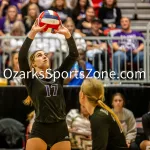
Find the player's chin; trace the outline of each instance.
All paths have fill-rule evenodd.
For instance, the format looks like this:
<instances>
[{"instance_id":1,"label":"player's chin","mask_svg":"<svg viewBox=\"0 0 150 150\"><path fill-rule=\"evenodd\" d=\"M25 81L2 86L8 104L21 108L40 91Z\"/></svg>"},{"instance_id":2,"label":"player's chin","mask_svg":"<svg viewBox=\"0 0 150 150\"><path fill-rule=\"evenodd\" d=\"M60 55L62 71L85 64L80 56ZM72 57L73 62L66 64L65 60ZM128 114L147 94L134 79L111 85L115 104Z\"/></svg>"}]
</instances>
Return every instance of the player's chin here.
<instances>
[{"instance_id":1,"label":"player's chin","mask_svg":"<svg viewBox=\"0 0 150 150\"><path fill-rule=\"evenodd\" d=\"M47 68L51 67L50 66L48 62L45 64L46 69Z\"/></svg>"},{"instance_id":2,"label":"player's chin","mask_svg":"<svg viewBox=\"0 0 150 150\"><path fill-rule=\"evenodd\" d=\"M50 67L48 61L47 63L43 63L41 66L41 68L45 70L46 69Z\"/></svg>"}]
</instances>

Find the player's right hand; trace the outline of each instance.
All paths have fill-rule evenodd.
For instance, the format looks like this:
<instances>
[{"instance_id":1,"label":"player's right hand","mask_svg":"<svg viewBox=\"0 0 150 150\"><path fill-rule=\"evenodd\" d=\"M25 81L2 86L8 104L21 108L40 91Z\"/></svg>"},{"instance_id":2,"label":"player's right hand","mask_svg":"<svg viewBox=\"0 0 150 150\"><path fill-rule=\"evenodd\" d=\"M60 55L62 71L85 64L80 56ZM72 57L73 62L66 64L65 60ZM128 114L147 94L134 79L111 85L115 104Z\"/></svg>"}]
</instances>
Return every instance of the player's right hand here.
<instances>
[{"instance_id":1,"label":"player's right hand","mask_svg":"<svg viewBox=\"0 0 150 150\"><path fill-rule=\"evenodd\" d=\"M31 31L36 33L40 32L44 31L42 30L46 27L46 23L44 26L40 27L38 24L38 19L36 19L31 29Z\"/></svg>"}]
</instances>

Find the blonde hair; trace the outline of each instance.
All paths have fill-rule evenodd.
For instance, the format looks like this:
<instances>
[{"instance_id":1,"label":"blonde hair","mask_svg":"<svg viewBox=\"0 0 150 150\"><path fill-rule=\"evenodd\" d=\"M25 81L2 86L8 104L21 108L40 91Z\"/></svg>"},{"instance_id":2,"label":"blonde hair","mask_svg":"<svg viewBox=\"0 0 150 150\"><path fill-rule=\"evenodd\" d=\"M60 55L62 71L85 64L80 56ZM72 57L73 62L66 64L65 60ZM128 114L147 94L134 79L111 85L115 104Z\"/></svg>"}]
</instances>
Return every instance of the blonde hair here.
<instances>
[{"instance_id":1,"label":"blonde hair","mask_svg":"<svg viewBox=\"0 0 150 150\"><path fill-rule=\"evenodd\" d=\"M117 123L120 128L120 129L122 133L122 126L120 122L120 121L115 113L105 104L104 103L104 87L102 82L94 78L88 78L84 80L81 86L81 91L82 91L85 96L86 94L86 96L88 100L91 104L91 105L95 106L98 105L109 112L114 119L115 119Z\"/></svg>"},{"instance_id":2,"label":"blonde hair","mask_svg":"<svg viewBox=\"0 0 150 150\"><path fill-rule=\"evenodd\" d=\"M62 0L64 1L64 5L63 8L65 8L66 10L67 6L66 0ZM52 4L52 7L56 7L56 0L54 0Z\"/></svg>"},{"instance_id":3,"label":"blonde hair","mask_svg":"<svg viewBox=\"0 0 150 150\"><path fill-rule=\"evenodd\" d=\"M36 111L34 111L30 112L27 116L27 121L31 121L34 116L35 112Z\"/></svg>"},{"instance_id":4,"label":"blonde hair","mask_svg":"<svg viewBox=\"0 0 150 150\"><path fill-rule=\"evenodd\" d=\"M14 8L16 12L16 16L15 20L16 22L18 13L16 6L12 5L10 5L7 10L6 18L5 22L5 26L9 26L10 24L10 20L8 15L9 9Z\"/></svg>"},{"instance_id":5,"label":"blonde hair","mask_svg":"<svg viewBox=\"0 0 150 150\"><path fill-rule=\"evenodd\" d=\"M21 35L19 36L25 36L25 28L24 24L20 21L16 21L13 25L13 26L10 33L11 35L14 31L18 30L16 31L20 31Z\"/></svg>"},{"instance_id":6,"label":"blonde hair","mask_svg":"<svg viewBox=\"0 0 150 150\"><path fill-rule=\"evenodd\" d=\"M23 101L24 105L32 105L33 104L32 100L30 96L29 96Z\"/></svg>"},{"instance_id":7,"label":"blonde hair","mask_svg":"<svg viewBox=\"0 0 150 150\"><path fill-rule=\"evenodd\" d=\"M39 16L40 12L39 8L36 4L32 3L34 4L30 4L28 7L28 12L26 17L25 15L26 23L29 27L31 27L34 20ZM37 13L35 17L36 18L31 18L31 16L29 14L29 9L30 7L34 7L36 9L36 13Z\"/></svg>"},{"instance_id":8,"label":"blonde hair","mask_svg":"<svg viewBox=\"0 0 150 150\"><path fill-rule=\"evenodd\" d=\"M36 52L40 51L42 50L37 50L35 51L29 56L29 60L28 60L30 68L31 70L32 68L32 64L34 60ZM26 105L32 105L33 104L32 100L30 96L29 96L22 102Z\"/></svg>"}]
</instances>

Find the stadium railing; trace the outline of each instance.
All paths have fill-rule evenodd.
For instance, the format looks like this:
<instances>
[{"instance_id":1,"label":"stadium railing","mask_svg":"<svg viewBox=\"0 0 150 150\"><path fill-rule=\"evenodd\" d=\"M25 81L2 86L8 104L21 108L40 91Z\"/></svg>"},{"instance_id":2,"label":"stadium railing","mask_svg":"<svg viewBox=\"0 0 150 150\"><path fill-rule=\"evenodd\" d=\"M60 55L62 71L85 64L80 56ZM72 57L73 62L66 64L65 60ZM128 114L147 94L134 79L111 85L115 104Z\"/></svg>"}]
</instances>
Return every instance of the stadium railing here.
<instances>
[{"instance_id":1,"label":"stadium railing","mask_svg":"<svg viewBox=\"0 0 150 150\"><path fill-rule=\"evenodd\" d=\"M147 55L147 71L148 77L148 81L150 81L150 21L147 25L147 31L146 35L147 35L146 39L147 49L148 54Z\"/></svg>"},{"instance_id":2,"label":"stadium railing","mask_svg":"<svg viewBox=\"0 0 150 150\"><path fill-rule=\"evenodd\" d=\"M144 51L143 49L144 54L144 57L143 66L141 69L140 66L139 57L136 65L136 67L134 67L133 60L131 56L131 60L129 64L124 61L124 67L122 71L120 68L120 57L118 57L118 69L119 75L125 75L120 78L115 79L114 76L114 68L113 57L112 57L114 53L112 46L112 41L115 40L120 40L120 39L120 37L82 37L85 41L99 40L107 41L108 49L106 53L105 54L105 64L105 68L103 71L101 65L98 64L98 73L104 76L101 76L102 81L107 84L123 84L121 83L130 84L139 84L150 83L150 69L149 60L150 56L149 47L150 42L149 39L150 26L149 24L147 31L147 38L145 39L138 37L132 38L131 41L134 39L137 39L142 41L144 45ZM42 39L46 39L47 41L46 45L44 47L45 42L41 42L40 44L37 40L38 44L42 47L40 48L43 49L51 50L51 46L49 42L51 39L55 39L58 40L59 44L56 48L54 52L54 55L53 60L54 60L53 64L53 68L58 68L56 67L60 66L67 54L68 50L66 50L66 52L63 51L62 46L63 43L60 38L56 38L52 37L48 38L44 37ZM25 40L25 37L12 37L2 36L4 37L0 37L0 38L1 44L3 40L20 39ZM0 44L0 47L2 51L10 54L11 56L11 51L5 50ZM101 53L98 57L98 61L100 64L101 57ZM108 63L111 63L110 64L110 70L107 72L108 69L107 66ZM108 62L106 58L107 54L109 54L109 62ZM91 63L95 66L95 64L96 66L94 58ZM39 48L39 47L34 45L32 48L40 49ZM4 63L3 64L3 70L6 69ZM36 39L40 39L42 38L37 37L39 38L35 38L35 43L36 41ZM127 38L123 37L121 39L125 39ZM80 38L75 38L78 39L82 39ZM52 43L55 45L55 42ZM112 75L110 78L110 74Z\"/></svg>"},{"instance_id":3,"label":"stadium railing","mask_svg":"<svg viewBox=\"0 0 150 150\"><path fill-rule=\"evenodd\" d=\"M144 57L143 66L141 69L139 59L139 54L137 54L138 56L138 60L136 64L136 68L134 64L133 65L133 61L132 57L129 63L129 65L125 60L124 63L124 68L122 71L120 68L120 57L118 57L118 70L119 74L122 73L126 73L124 77L122 75L122 78L117 78L117 80L113 78L109 78L110 80L109 82L107 78L102 77L104 80L104 82L117 83L136 83L134 84L143 83L150 83L150 82L149 78L150 74L148 71L148 64L147 57L149 53L148 49L147 48L147 40L140 37L135 37L131 39L131 41L135 39L140 40L143 42L144 46L144 51L143 49ZM108 48L109 57L111 57L110 60L110 70L109 74L113 73L114 70L113 55L115 53L112 47L112 41L115 40L126 40L126 37L121 37L123 38L117 37L84 37L82 38L86 40L84 41L91 40L89 41L96 40L100 40L107 41L108 45L109 45ZM107 66L107 59L105 59L105 66ZM93 60L92 64L94 65L95 63ZM99 68L99 71L101 71L101 68ZM105 72L107 69L108 68L105 68ZM132 53L131 52L131 57L132 55ZM143 73L143 77L142 75ZM130 74L132 75L129 75ZM133 76L135 77L132 77Z\"/></svg>"}]
</instances>

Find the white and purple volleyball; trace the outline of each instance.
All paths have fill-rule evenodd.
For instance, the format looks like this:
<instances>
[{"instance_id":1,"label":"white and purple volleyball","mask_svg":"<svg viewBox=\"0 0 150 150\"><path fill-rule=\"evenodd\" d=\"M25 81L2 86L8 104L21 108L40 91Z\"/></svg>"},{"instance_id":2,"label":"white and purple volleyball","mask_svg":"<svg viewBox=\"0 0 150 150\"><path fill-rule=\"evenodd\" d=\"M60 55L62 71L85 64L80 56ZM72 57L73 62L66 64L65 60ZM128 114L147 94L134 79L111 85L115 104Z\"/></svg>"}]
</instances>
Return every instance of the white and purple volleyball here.
<instances>
[{"instance_id":1,"label":"white and purple volleyball","mask_svg":"<svg viewBox=\"0 0 150 150\"><path fill-rule=\"evenodd\" d=\"M44 28L44 32L49 32L50 31L51 33L51 29L58 29L58 28L60 24L60 18L58 14L54 11L50 10L46 10L42 12L41 12L39 16L38 17L38 25L41 27L45 25L46 23L46 27Z\"/></svg>"}]
</instances>

